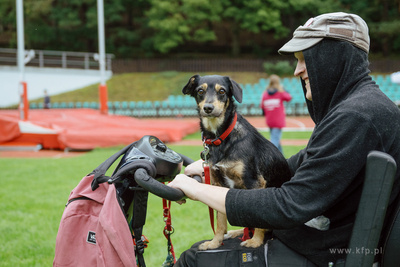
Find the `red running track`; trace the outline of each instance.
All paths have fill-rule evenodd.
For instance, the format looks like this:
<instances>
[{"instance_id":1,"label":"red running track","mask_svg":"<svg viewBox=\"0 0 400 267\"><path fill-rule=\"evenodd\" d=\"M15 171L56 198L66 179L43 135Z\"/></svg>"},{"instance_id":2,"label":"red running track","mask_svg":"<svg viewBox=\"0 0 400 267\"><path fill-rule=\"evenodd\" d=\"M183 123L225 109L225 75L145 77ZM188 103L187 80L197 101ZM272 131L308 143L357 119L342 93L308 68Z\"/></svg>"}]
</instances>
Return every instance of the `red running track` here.
<instances>
[{"instance_id":1,"label":"red running track","mask_svg":"<svg viewBox=\"0 0 400 267\"><path fill-rule=\"evenodd\" d=\"M199 131L199 122L193 119L163 120L139 119L125 116L107 115L100 114L99 111L91 109L36 109L29 111L29 121L20 121L18 110L0 110L0 146L15 145L41 144L45 149L75 149L88 150L98 147L106 147L120 145L126 145L138 140L145 135L154 135L164 142L174 142L179 141L188 134Z\"/></svg>"}]
</instances>

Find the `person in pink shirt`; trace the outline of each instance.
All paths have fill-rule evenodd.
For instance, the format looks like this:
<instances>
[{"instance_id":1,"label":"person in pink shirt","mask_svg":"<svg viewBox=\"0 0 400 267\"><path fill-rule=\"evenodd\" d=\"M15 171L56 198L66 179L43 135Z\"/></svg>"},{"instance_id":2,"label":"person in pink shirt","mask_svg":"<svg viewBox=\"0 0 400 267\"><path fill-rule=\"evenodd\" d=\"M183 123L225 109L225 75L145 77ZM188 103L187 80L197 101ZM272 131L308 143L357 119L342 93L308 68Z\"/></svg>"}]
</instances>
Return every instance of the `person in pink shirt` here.
<instances>
[{"instance_id":1,"label":"person in pink shirt","mask_svg":"<svg viewBox=\"0 0 400 267\"><path fill-rule=\"evenodd\" d=\"M289 93L285 91L280 82L280 77L274 74L270 76L270 82L268 86L262 96L261 107L263 111L266 121L267 126L270 128L270 140L283 154L283 151L280 142L282 134L282 128L286 127L285 116L286 118L285 108L282 101L289 101L293 98Z\"/></svg>"}]
</instances>

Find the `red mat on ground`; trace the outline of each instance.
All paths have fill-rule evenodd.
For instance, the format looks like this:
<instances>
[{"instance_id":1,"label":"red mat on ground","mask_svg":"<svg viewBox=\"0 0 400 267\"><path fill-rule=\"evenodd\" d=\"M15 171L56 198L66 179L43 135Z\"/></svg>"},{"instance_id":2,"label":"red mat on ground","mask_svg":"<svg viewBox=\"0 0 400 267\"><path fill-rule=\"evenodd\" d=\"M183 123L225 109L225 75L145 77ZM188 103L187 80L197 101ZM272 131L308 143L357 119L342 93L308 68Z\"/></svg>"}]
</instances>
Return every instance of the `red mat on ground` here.
<instances>
[{"instance_id":1,"label":"red mat on ground","mask_svg":"<svg viewBox=\"0 0 400 267\"><path fill-rule=\"evenodd\" d=\"M104 115L99 113L99 111L90 109L54 109L46 110L38 109L36 110L29 110L29 121L23 121L19 120L19 112L16 110L0 110L0 145L4 145L12 143L31 143L42 144L43 148L56 149L62 149L66 148L75 149L92 149L96 147L106 147L118 145L126 145L138 140L145 135L154 135L164 142L174 142L179 141L188 134L199 131L199 125L198 120L187 120L183 119L171 120L155 120L138 119L124 116Z\"/></svg>"}]
</instances>

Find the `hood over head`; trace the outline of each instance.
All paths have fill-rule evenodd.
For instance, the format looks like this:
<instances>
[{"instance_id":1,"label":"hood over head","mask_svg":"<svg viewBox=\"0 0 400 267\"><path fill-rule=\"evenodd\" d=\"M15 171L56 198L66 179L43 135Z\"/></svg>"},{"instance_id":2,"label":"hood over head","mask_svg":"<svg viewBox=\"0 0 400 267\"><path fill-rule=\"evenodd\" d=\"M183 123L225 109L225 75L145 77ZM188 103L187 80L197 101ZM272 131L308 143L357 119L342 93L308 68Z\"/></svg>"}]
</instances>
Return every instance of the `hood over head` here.
<instances>
[{"instance_id":1,"label":"hood over head","mask_svg":"<svg viewBox=\"0 0 400 267\"><path fill-rule=\"evenodd\" d=\"M325 39L310 48L303 51L312 95L312 101L306 100L309 112L315 124L318 125L324 117L340 103L355 91L361 89L361 84L365 85L365 82L374 83L369 75L369 67L368 55L366 52L354 46L346 41L340 41L328 38L323 38ZM304 95L306 94L305 83L301 78Z\"/></svg>"}]
</instances>

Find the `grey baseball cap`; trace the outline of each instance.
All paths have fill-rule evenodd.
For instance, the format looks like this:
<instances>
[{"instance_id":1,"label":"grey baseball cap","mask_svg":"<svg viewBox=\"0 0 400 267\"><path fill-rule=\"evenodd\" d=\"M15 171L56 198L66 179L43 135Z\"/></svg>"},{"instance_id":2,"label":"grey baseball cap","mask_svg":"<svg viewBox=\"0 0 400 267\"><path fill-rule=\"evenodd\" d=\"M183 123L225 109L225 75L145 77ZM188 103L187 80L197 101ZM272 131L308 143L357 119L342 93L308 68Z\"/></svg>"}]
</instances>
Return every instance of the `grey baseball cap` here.
<instances>
[{"instance_id":1,"label":"grey baseball cap","mask_svg":"<svg viewBox=\"0 0 400 267\"><path fill-rule=\"evenodd\" d=\"M358 15L340 12L331 13L323 14L308 20L303 26L299 26L293 33L293 38L277 51L282 55L286 55L305 50L313 46L325 38L332 38L347 41L368 53L369 51L370 39L368 33L368 27L365 21L360 17Z\"/></svg>"}]
</instances>

